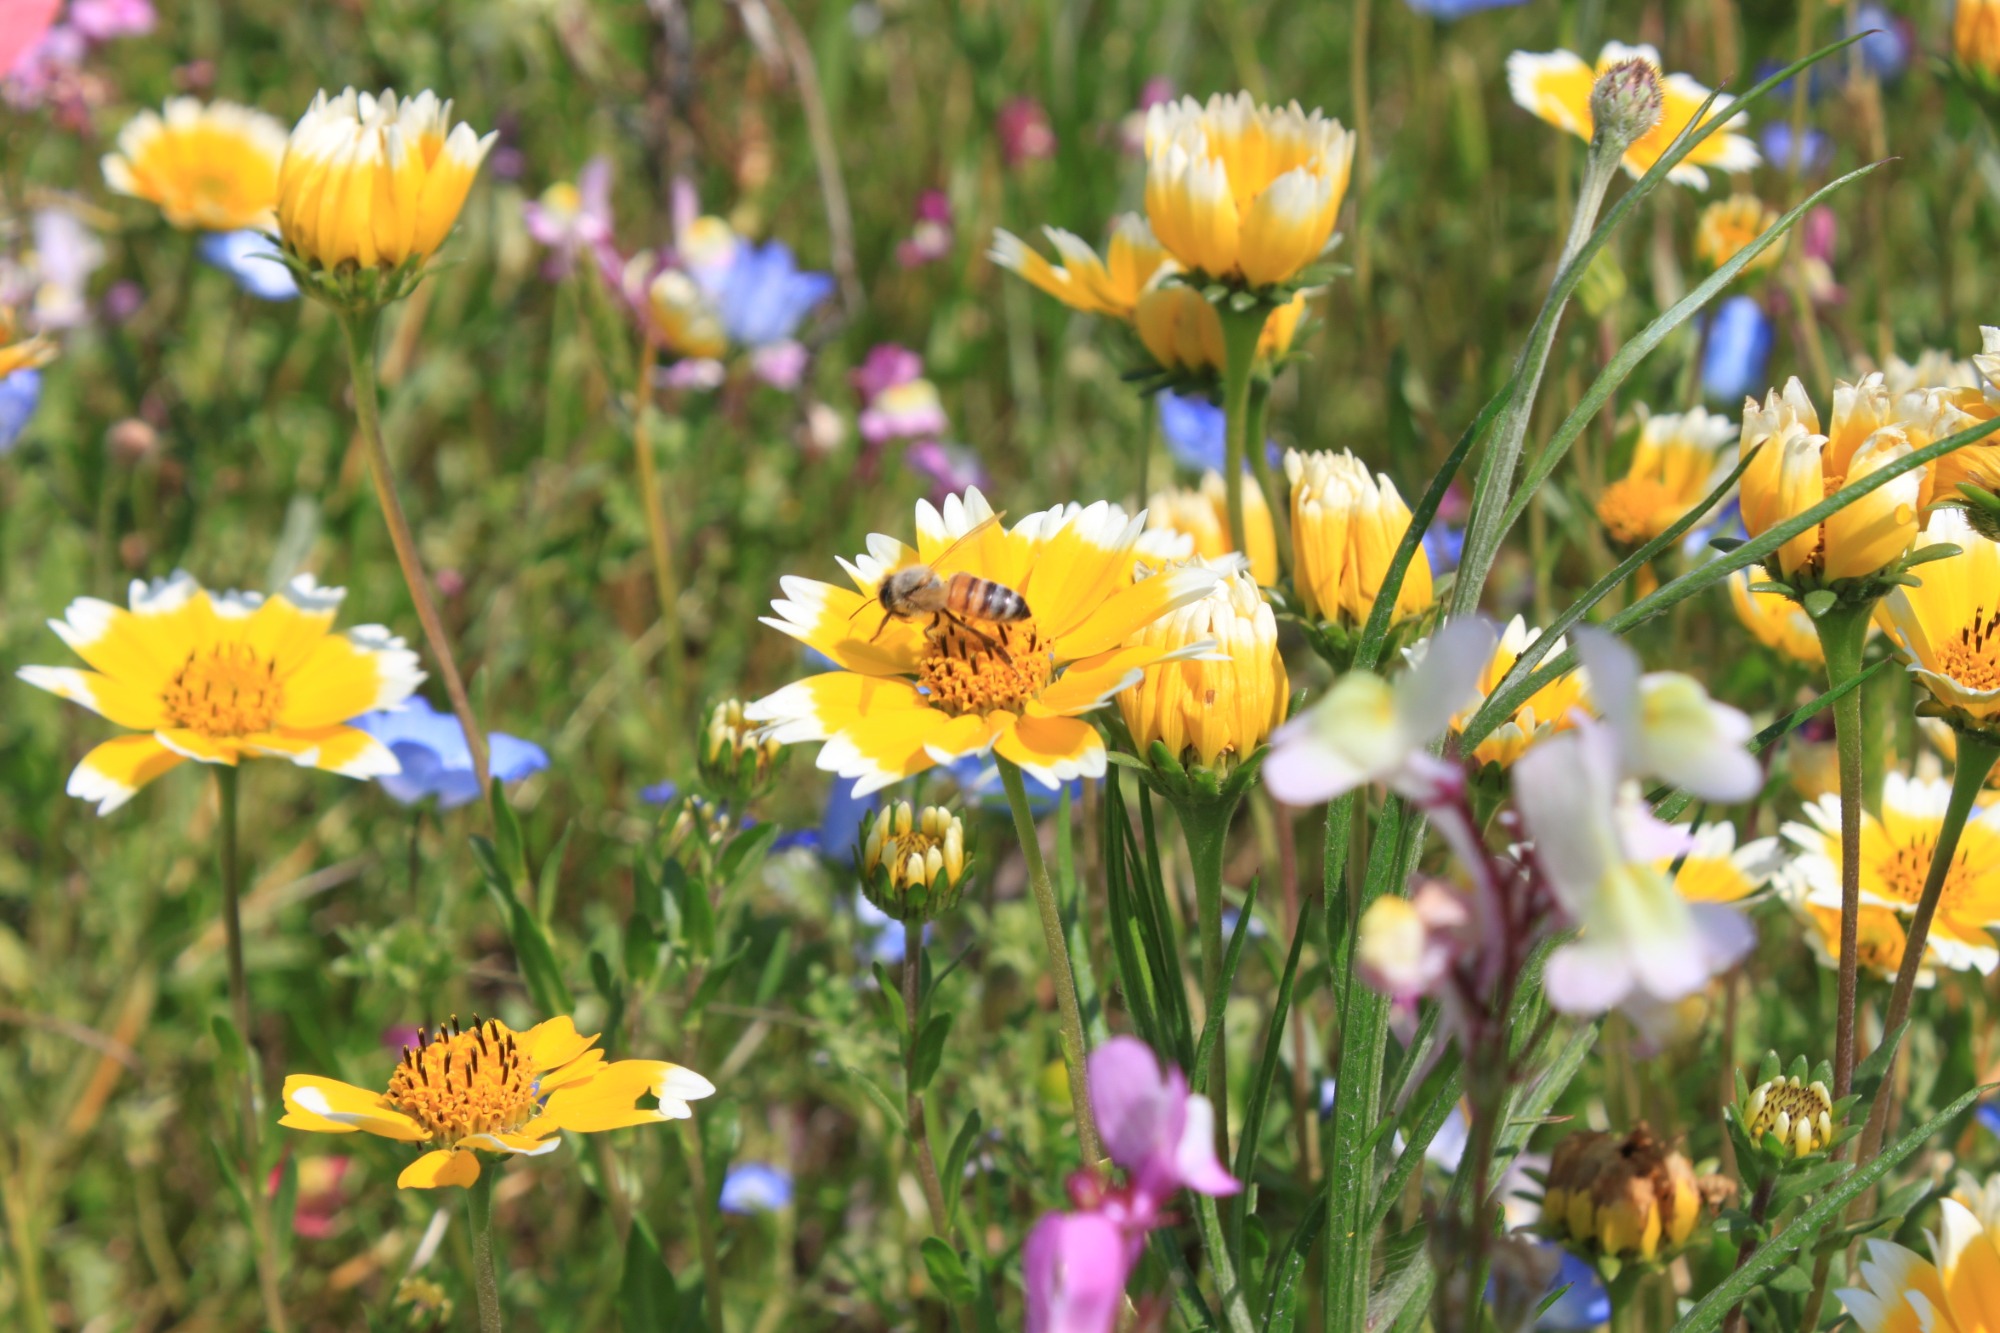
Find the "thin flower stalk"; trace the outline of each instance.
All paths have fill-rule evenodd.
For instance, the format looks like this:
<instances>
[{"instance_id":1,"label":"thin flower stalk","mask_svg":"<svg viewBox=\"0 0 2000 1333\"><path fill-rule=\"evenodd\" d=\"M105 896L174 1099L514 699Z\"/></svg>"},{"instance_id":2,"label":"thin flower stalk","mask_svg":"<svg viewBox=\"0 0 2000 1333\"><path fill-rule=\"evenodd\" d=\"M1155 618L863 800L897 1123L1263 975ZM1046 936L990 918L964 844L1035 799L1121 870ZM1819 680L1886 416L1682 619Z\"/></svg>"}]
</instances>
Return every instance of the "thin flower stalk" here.
<instances>
[{"instance_id":1,"label":"thin flower stalk","mask_svg":"<svg viewBox=\"0 0 2000 1333\"><path fill-rule=\"evenodd\" d=\"M1224 334L1223 401L1226 424L1224 471L1229 529L1239 543L1248 529L1245 523L1243 477L1247 451L1261 453L1262 441L1250 442L1252 387L1258 345L1268 313L1263 303L1254 300L1241 312L1227 302L1216 305ZM1275 493L1266 485L1265 498L1276 521L1278 507L1271 502ZM1260 466L1257 474L1261 486L1265 469ZM1281 554L1287 543L1279 541Z\"/></svg>"},{"instance_id":2,"label":"thin flower stalk","mask_svg":"<svg viewBox=\"0 0 2000 1333\"><path fill-rule=\"evenodd\" d=\"M1841 936L1838 973L1835 1043L1835 1098L1845 1097L1851 1091L1856 1058L1856 1006L1861 854L1861 803L1864 783L1863 702L1860 690L1850 690L1835 701L1833 711L1838 751L1842 832ZM1816 622L1825 659L1830 689L1838 689L1859 674L1873 607L1871 603L1833 607ZM1921 949L1905 957L1921 957Z\"/></svg>"},{"instance_id":3,"label":"thin flower stalk","mask_svg":"<svg viewBox=\"0 0 2000 1333\"><path fill-rule=\"evenodd\" d=\"M682 655L678 616L679 591L673 559L672 537L659 482L650 429L654 379L659 350L657 342L649 337L643 341L634 393L633 447L665 643L662 653L662 683L666 713L670 718L678 716ZM671 746L679 731L671 724L663 733L663 745ZM667 766L671 769L671 750Z\"/></svg>"},{"instance_id":4,"label":"thin flower stalk","mask_svg":"<svg viewBox=\"0 0 2000 1333\"><path fill-rule=\"evenodd\" d=\"M375 342L378 312L342 310L338 313L345 333L353 382L356 416L370 473L401 570L431 654L437 661L451 707L466 735L481 791L489 785L489 748L478 722L431 593L431 583L397 492L380 424Z\"/></svg>"},{"instance_id":5,"label":"thin flower stalk","mask_svg":"<svg viewBox=\"0 0 2000 1333\"><path fill-rule=\"evenodd\" d=\"M472 1249L473 1278L481 1333L502 1333L503 1327L492 1227L494 1173L486 1172L465 1192Z\"/></svg>"},{"instance_id":6,"label":"thin flower stalk","mask_svg":"<svg viewBox=\"0 0 2000 1333\"><path fill-rule=\"evenodd\" d=\"M999 757L997 764L1028 870L1029 887L1036 904L1049 957L1059 1013L1062 1049L1082 1160L1087 1167L1096 1164L1104 1156L1090 1101L1086 1061L1088 1048L1062 919L1019 767L1009 760Z\"/></svg>"}]
</instances>

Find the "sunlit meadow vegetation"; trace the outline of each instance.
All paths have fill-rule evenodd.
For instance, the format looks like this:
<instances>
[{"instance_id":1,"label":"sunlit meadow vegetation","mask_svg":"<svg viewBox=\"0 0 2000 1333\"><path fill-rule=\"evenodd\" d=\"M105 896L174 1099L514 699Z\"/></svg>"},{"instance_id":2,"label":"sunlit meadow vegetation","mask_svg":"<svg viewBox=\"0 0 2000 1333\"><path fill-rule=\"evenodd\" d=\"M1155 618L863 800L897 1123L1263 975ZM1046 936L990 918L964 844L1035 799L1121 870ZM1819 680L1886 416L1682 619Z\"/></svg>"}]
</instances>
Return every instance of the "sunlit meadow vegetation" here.
<instances>
[{"instance_id":1,"label":"sunlit meadow vegetation","mask_svg":"<svg viewBox=\"0 0 2000 1333\"><path fill-rule=\"evenodd\" d=\"M951 0L0 0L0 1328L11 1330L1000 1330L2000 1330L2000 1024L2000 804L1986 785L2000 742L2000 329L2000 6L1985 0L970 2Z\"/></svg>"}]
</instances>

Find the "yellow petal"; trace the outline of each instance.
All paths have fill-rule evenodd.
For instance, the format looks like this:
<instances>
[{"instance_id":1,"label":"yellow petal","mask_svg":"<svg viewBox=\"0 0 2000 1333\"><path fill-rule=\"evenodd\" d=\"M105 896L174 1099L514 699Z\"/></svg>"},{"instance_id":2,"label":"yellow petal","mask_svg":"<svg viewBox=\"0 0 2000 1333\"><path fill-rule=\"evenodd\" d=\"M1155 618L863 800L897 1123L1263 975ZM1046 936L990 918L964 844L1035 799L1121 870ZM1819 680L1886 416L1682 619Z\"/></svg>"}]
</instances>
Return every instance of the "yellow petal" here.
<instances>
[{"instance_id":1,"label":"yellow petal","mask_svg":"<svg viewBox=\"0 0 2000 1333\"><path fill-rule=\"evenodd\" d=\"M1015 719L1002 715L1006 723L995 744L995 751L1047 786L1057 786L1074 778L1102 776L1106 762L1103 742L1093 726L1073 717L1023 717Z\"/></svg>"},{"instance_id":2,"label":"yellow petal","mask_svg":"<svg viewBox=\"0 0 2000 1333\"><path fill-rule=\"evenodd\" d=\"M564 1088L550 1096L537 1123L573 1132L590 1133L677 1118L676 1111L684 1112L689 1090L683 1086L691 1072L663 1061L626 1060L607 1064L586 1082ZM648 1095L672 1103L659 1109L638 1107L639 1099ZM700 1086L712 1091L706 1080L699 1080ZM679 1089L677 1098L666 1095ZM696 1090L692 1095L707 1095Z\"/></svg>"},{"instance_id":3,"label":"yellow petal","mask_svg":"<svg viewBox=\"0 0 2000 1333\"><path fill-rule=\"evenodd\" d=\"M293 729L256 733L240 738L243 748L255 753L290 759L297 766L317 768L359 780L401 772L401 767L393 752L369 733L346 725L307 729Z\"/></svg>"},{"instance_id":4,"label":"yellow petal","mask_svg":"<svg viewBox=\"0 0 2000 1333\"><path fill-rule=\"evenodd\" d=\"M160 694L99 673L67 668L28 666L19 669L16 674L23 681L87 708L122 726L139 730L151 730L167 723Z\"/></svg>"},{"instance_id":5,"label":"yellow petal","mask_svg":"<svg viewBox=\"0 0 2000 1333\"><path fill-rule=\"evenodd\" d=\"M97 745L81 760L69 779L66 791L70 796L97 802L99 815L107 814L127 802L138 789L183 761L183 757L162 745L150 733L117 737Z\"/></svg>"},{"instance_id":6,"label":"yellow petal","mask_svg":"<svg viewBox=\"0 0 2000 1333\"><path fill-rule=\"evenodd\" d=\"M358 1130L398 1141L421 1142L429 1137L428 1131L415 1120L390 1105L384 1095L329 1078L310 1075L290 1075L283 1084L282 1097L287 1113L279 1122L288 1127L322 1133L350 1133Z\"/></svg>"},{"instance_id":7,"label":"yellow petal","mask_svg":"<svg viewBox=\"0 0 2000 1333\"><path fill-rule=\"evenodd\" d=\"M538 1074L556 1069L573 1061L595 1045L599 1034L582 1035L577 1030L571 1017L562 1016L548 1019L519 1035L518 1044L533 1070Z\"/></svg>"},{"instance_id":8,"label":"yellow petal","mask_svg":"<svg viewBox=\"0 0 2000 1333\"><path fill-rule=\"evenodd\" d=\"M399 1176L397 1183L400 1189L428 1189L442 1187L469 1187L479 1179L481 1168L476 1153L461 1149L438 1149L425 1154L406 1167Z\"/></svg>"}]
</instances>

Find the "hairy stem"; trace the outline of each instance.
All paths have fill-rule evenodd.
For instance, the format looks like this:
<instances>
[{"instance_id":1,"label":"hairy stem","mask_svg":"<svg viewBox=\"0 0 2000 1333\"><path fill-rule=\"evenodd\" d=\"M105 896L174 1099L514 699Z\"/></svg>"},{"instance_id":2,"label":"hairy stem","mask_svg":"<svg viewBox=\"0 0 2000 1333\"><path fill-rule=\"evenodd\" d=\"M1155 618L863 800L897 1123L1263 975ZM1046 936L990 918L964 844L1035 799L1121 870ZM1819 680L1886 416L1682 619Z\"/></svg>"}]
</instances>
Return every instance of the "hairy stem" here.
<instances>
[{"instance_id":1,"label":"hairy stem","mask_svg":"<svg viewBox=\"0 0 2000 1333\"><path fill-rule=\"evenodd\" d=\"M1087 1043L1063 923L1019 768L1003 757L998 766L1028 870L1029 886L1038 910L1058 1003L1062 1048L1083 1164L1093 1166L1104 1157L1089 1098L1086 1062Z\"/></svg>"},{"instance_id":2,"label":"hairy stem","mask_svg":"<svg viewBox=\"0 0 2000 1333\"><path fill-rule=\"evenodd\" d=\"M634 394L633 447L665 643L662 653L662 689L669 723L661 739L668 770L680 737L681 644L678 613L679 595L669 524L660 487L650 430L653 382L658 353L657 345L648 337L641 354Z\"/></svg>"},{"instance_id":3,"label":"hairy stem","mask_svg":"<svg viewBox=\"0 0 2000 1333\"><path fill-rule=\"evenodd\" d=\"M467 1204L472 1251L474 1284L481 1333L502 1333L503 1324L492 1232L493 1171L485 1169L467 1190Z\"/></svg>"},{"instance_id":4,"label":"hairy stem","mask_svg":"<svg viewBox=\"0 0 2000 1333\"><path fill-rule=\"evenodd\" d=\"M371 476L401 570L431 654L438 664L450 704L466 736L480 790L486 791L489 781L488 745L471 708L470 701L431 594L431 586L412 531L396 491L393 472L381 431L375 363L376 312L342 311L339 316L345 332L353 382L356 415Z\"/></svg>"},{"instance_id":5,"label":"hairy stem","mask_svg":"<svg viewBox=\"0 0 2000 1333\"><path fill-rule=\"evenodd\" d=\"M258 1062L254 1044L242 938L238 844L238 769L232 765L215 766L220 811L217 835L232 1019L243 1045L244 1061L239 1092L239 1149L245 1191L250 1203L256 1266L266 1321L273 1333L286 1333L287 1325L268 1191L261 1169L258 1099Z\"/></svg>"},{"instance_id":6,"label":"hairy stem","mask_svg":"<svg viewBox=\"0 0 2000 1333\"><path fill-rule=\"evenodd\" d=\"M902 993L906 1018L906 1031L904 1044L906 1117L927 1205L931 1213L933 1231L942 1238L949 1239L948 1216L936 1162L929 1142L924 1100L916 1079L916 1054L922 1027L921 978L923 955L923 922L905 921L905 958L902 970Z\"/></svg>"},{"instance_id":7,"label":"hairy stem","mask_svg":"<svg viewBox=\"0 0 2000 1333\"><path fill-rule=\"evenodd\" d=\"M1227 299L1213 306L1221 324L1224 345L1223 402L1226 422L1224 476L1230 537L1236 549L1247 554L1246 527L1244 519L1243 476L1247 450L1263 451L1263 440L1250 441L1251 416L1251 386L1259 341L1269 310L1263 301L1255 301L1245 310L1234 310ZM1266 493L1267 504L1273 499Z\"/></svg>"},{"instance_id":8,"label":"hairy stem","mask_svg":"<svg viewBox=\"0 0 2000 1333\"><path fill-rule=\"evenodd\" d=\"M1846 1096L1851 1090L1856 1057L1855 1015L1858 965L1861 805L1864 778L1862 699L1857 689L1836 700L1833 709L1839 765L1842 858L1841 927L1835 1043L1835 1100ZM1873 602L1859 605L1836 605L1815 622L1824 653L1830 688L1838 688L1860 673L1863 649Z\"/></svg>"},{"instance_id":9,"label":"hairy stem","mask_svg":"<svg viewBox=\"0 0 2000 1333\"><path fill-rule=\"evenodd\" d=\"M1223 923L1222 877L1227 835L1236 804L1235 800L1210 802L1186 801L1177 809L1189 854L1196 899L1203 996L1222 995L1214 1012L1204 1016L1205 1024L1212 1025L1216 1034L1203 1091L1214 1107L1217 1150L1223 1162L1233 1160L1229 1145L1226 1016L1227 994L1221 990L1221 976L1225 959Z\"/></svg>"}]
</instances>

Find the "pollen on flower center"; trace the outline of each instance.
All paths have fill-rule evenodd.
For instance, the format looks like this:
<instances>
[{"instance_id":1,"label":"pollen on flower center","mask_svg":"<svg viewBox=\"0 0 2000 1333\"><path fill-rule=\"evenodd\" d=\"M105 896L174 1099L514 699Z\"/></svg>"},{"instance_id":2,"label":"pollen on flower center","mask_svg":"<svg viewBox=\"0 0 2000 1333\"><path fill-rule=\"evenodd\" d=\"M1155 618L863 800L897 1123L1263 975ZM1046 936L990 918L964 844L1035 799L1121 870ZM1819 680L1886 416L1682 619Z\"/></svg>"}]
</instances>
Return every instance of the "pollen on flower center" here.
<instances>
[{"instance_id":1,"label":"pollen on flower center","mask_svg":"<svg viewBox=\"0 0 2000 1333\"><path fill-rule=\"evenodd\" d=\"M442 1025L435 1035L426 1035L420 1027L418 1046L404 1048L403 1058L389 1080L386 1096L390 1103L422 1124L434 1139L449 1145L475 1134L516 1132L537 1114L536 1079L511 1030L495 1019L459 1031L454 1017L449 1032Z\"/></svg>"},{"instance_id":2,"label":"pollen on flower center","mask_svg":"<svg viewBox=\"0 0 2000 1333\"><path fill-rule=\"evenodd\" d=\"M1659 522L1668 510L1677 507L1676 497L1658 480L1650 477L1625 477L1614 482L1605 489L1598 502L1597 511L1600 520L1615 539L1626 544L1642 544L1667 525Z\"/></svg>"},{"instance_id":3,"label":"pollen on flower center","mask_svg":"<svg viewBox=\"0 0 2000 1333\"><path fill-rule=\"evenodd\" d=\"M1885 895L1913 905L1919 902L1934 856L1937 835L1932 832L1916 836L1894 850L1878 867ZM1949 906L1967 888L1968 848L1960 848L1946 874L1939 901L1941 906Z\"/></svg>"},{"instance_id":4,"label":"pollen on flower center","mask_svg":"<svg viewBox=\"0 0 2000 1333\"><path fill-rule=\"evenodd\" d=\"M1978 690L2000 689L2000 611L1986 613L1983 607L1976 610L1970 621L1955 638L1943 640L1938 649L1938 673L1965 687Z\"/></svg>"},{"instance_id":5,"label":"pollen on flower center","mask_svg":"<svg viewBox=\"0 0 2000 1333\"><path fill-rule=\"evenodd\" d=\"M926 648L917 668L918 685L934 706L951 715L980 714L999 709L1018 712L1048 684L1054 670L1049 652L1033 621L960 623L939 614L926 632Z\"/></svg>"},{"instance_id":6,"label":"pollen on flower center","mask_svg":"<svg viewBox=\"0 0 2000 1333\"><path fill-rule=\"evenodd\" d=\"M172 675L162 693L163 709L173 725L209 736L241 736L270 730L283 701L282 686L276 678L276 663L242 642L225 642L191 652L182 667Z\"/></svg>"}]
</instances>

